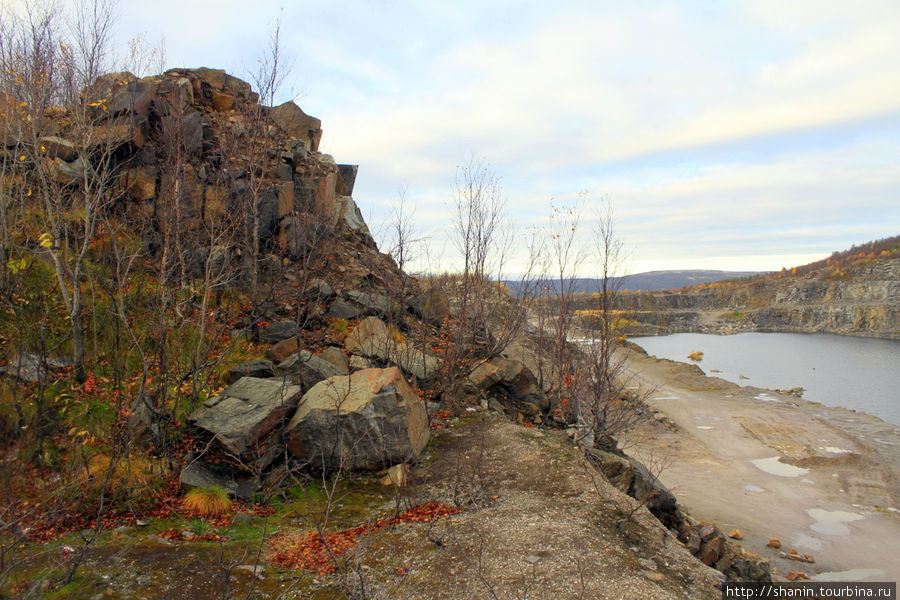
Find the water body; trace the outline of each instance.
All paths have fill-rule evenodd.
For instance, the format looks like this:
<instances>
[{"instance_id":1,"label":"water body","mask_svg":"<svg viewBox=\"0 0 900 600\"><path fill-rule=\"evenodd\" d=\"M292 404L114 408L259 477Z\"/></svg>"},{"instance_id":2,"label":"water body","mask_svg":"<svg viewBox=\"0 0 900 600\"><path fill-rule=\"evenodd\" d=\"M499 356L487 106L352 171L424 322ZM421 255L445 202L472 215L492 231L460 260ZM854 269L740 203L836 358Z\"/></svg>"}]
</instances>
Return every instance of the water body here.
<instances>
[{"instance_id":1,"label":"water body","mask_svg":"<svg viewBox=\"0 0 900 600\"><path fill-rule=\"evenodd\" d=\"M746 333L725 336L685 333L665 336L632 338L651 355L683 362L691 362L686 356L695 350L704 352L700 365L704 372L739 384L774 389L805 388L803 398L831 406L841 406L869 413L900 426L900 341L850 337L830 334Z\"/></svg>"}]
</instances>

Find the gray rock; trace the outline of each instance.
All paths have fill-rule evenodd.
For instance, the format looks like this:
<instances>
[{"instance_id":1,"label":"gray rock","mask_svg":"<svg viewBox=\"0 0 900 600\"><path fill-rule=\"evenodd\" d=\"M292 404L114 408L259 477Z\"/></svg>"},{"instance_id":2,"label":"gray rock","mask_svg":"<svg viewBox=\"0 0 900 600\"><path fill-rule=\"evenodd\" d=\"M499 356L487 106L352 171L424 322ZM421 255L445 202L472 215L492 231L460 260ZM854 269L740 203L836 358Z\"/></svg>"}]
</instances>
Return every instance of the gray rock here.
<instances>
[{"instance_id":1,"label":"gray rock","mask_svg":"<svg viewBox=\"0 0 900 600\"><path fill-rule=\"evenodd\" d=\"M370 238L370 232L360 210L352 198L348 196L335 196L332 208L332 217L335 225L342 223L351 230L361 233Z\"/></svg>"},{"instance_id":2,"label":"gray rock","mask_svg":"<svg viewBox=\"0 0 900 600\"><path fill-rule=\"evenodd\" d=\"M207 463L198 460L190 463L180 473L180 484L184 489L199 488L209 489L219 487L231 495L241 498L247 498L253 493L260 489L259 480L244 473L236 472L223 465Z\"/></svg>"},{"instance_id":3,"label":"gray rock","mask_svg":"<svg viewBox=\"0 0 900 600\"><path fill-rule=\"evenodd\" d=\"M312 302L323 302L329 299L333 296L333 289L326 281L320 278L314 278L309 284L303 292L303 298Z\"/></svg>"},{"instance_id":4,"label":"gray rock","mask_svg":"<svg viewBox=\"0 0 900 600\"><path fill-rule=\"evenodd\" d=\"M75 185L83 181L87 172L91 169L87 161L80 157L71 162L67 162L59 158L54 158L52 175L56 182L65 185Z\"/></svg>"},{"instance_id":5,"label":"gray rock","mask_svg":"<svg viewBox=\"0 0 900 600\"><path fill-rule=\"evenodd\" d=\"M285 431L288 450L296 457L306 463L329 470L342 469L381 469L417 458L428 441L429 432L424 403L411 389L397 367L383 369L366 369L348 376L334 377L319 383L303 396L298 409Z\"/></svg>"},{"instance_id":6,"label":"gray rock","mask_svg":"<svg viewBox=\"0 0 900 600\"><path fill-rule=\"evenodd\" d=\"M331 362L306 350L302 350L292 355L278 365L278 369L284 374L290 377L293 382L301 383L305 389L310 389L322 380L347 374Z\"/></svg>"},{"instance_id":7,"label":"gray rock","mask_svg":"<svg viewBox=\"0 0 900 600\"><path fill-rule=\"evenodd\" d=\"M46 366L42 361L39 356L29 353L23 353L15 358L8 364L0 368L0 373L13 377L27 383L35 383L46 379L48 372Z\"/></svg>"},{"instance_id":8,"label":"gray rock","mask_svg":"<svg viewBox=\"0 0 900 600\"><path fill-rule=\"evenodd\" d=\"M302 390L300 386L287 384L279 380L244 377L224 390L219 396L207 400L204 405L190 416L189 424L211 437L214 443L210 450L224 457L235 457L254 469L262 469L269 465L281 451L281 440L277 434L285 420L291 416L301 396Z\"/></svg>"},{"instance_id":9,"label":"gray rock","mask_svg":"<svg viewBox=\"0 0 900 600\"><path fill-rule=\"evenodd\" d=\"M243 377L266 378L275 376L275 369L274 365L271 361L262 359L256 359L239 364L231 368L225 375L225 382L231 385Z\"/></svg>"},{"instance_id":10,"label":"gray rock","mask_svg":"<svg viewBox=\"0 0 900 600\"><path fill-rule=\"evenodd\" d=\"M109 110L110 114L123 114L127 113L144 116L148 115L151 109L152 103L156 96L156 86L148 81L140 80L136 80L128 83L118 89L109 105Z\"/></svg>"},{"instance_id":11,"label":"gray rock","mask_svg":"<svg viewBox=\"0 0 900 600\"><path fill-rule=\"evenodd\" d=\"M182 132L184 148L188 155L196 155L201 151L203 139L203 120L200 112L195 112L185 115L182 119Z\"/></svg>"},{"instance_id":12,"label":"gray rock","mask_svg":"<svg viewBox=\"0 0 900 600\"><path fill-rule=\"evenodd\" d=\"M230 524L231 526L248 524L252 522L253 518L251 514L242 511L236 513L232 519Z\"/></svg>"},{"instance_id":13,"label":"gray rock","mask_svg":"<svg viewBox=\"0 0 900 600\"><path fill-rule=\"evenodd\" d=\"M295 321L286 320L273 323L259 331L259 336L262 341L273 344L297 335L299 329Z\"/></svg>"},{"instance_id":14,"label":"gray rock","mask_svg":"<svg viewBox=\"0 0 900 600\"><path fill-rule=\"evenodd\" d=\"M158 419L158 414L155 409L152 397L146 394L140 394L133 403L129 420L129 432L134 443L141 445L158 445L160 438L160 429Z\"/></svg>"},{"instance_id":15,"label":"gray rock","mask_svg":"<svg viewBox=\"0 0 900 600\"><path fill-rule=\"evenodd\" d=\"M254 577L259 580L265 579L265 574L266 568L262 565L253 565L248 564L244 565L239 565L233 568L233 571L240 573L245 573L252 577Z\"/></svg>"},{"instance_id":16,"label":"gray rock","mask_svg":"<svg viewBox=\"0 0 900 600\"><path fill-rule=\"evenodd\" d=\"M357 307L350 304L340 299L336 299L332 304L327 313L326 316L333 319L342 319L349 320L359 317L362 311Z\"/></svg>"},{"instance_id":17,"label":"gray rock","mask_svg":"<svg viewBox=\"0 0 900 600\"><path fill-rule=\"evenodd\" d=\"M399 306L385 295L376 293L368 293L355 290L351 290L346 294L349 299L365 308L369 312L383 316L387 316L399 312Z\"/></svg>"},{"instance_id":18,"label":"gray rock","mask_svg":"<svg viewBox=\"0 0 900 600\"><path fill-rule=\"evenodd\" d=\"M11 362L0 368L0 374L4 374L18 379L27 383L35 383L40 381L44 381L49 377L51 370L71 366L73 363L69 360L50 357L43 359L37 354L29 353L24 353L14 358Z\"/></svg>"}]
</instances>

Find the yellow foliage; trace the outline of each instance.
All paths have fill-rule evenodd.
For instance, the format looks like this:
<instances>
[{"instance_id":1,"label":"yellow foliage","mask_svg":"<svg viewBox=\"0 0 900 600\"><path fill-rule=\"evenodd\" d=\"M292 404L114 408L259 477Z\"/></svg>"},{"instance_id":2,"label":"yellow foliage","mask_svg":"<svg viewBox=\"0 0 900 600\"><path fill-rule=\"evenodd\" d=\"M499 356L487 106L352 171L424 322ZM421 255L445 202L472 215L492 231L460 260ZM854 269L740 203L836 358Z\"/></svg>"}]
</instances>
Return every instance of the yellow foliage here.
<instances>
[{"instance_id":1,"label":"yellow foliage","mask_svg":"<svg viewBox=\"0 0 900 600\"><path fill-rule=\"evenodd\" d=\"M703 355L704 353L701 351L694 351L688 355L688 358L693 361L698 362L702 361Z\"/></svg>"}]
</instances>

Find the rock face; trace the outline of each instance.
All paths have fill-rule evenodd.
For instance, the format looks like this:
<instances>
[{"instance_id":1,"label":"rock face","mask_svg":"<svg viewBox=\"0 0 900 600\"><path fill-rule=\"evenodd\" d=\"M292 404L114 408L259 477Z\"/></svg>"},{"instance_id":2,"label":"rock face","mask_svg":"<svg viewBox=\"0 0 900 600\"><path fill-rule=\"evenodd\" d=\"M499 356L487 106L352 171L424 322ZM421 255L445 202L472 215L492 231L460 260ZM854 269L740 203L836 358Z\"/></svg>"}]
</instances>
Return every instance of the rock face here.
<instances>
[{"instance_id":1,"label":"rock face","mask_svg":"<svg viewBox=\"0 0 900 600\"><path fill-rule=\"evenodd\" d=\"M519 413L532 418L548 412L550 405L549 400L540 388L534 374L519 361L498 357L479 364L469 375L469 382L477 389L499 400L505 411L513 414Z\"/></svg>"},{"instance_id":2,"label":"rock face","mask_svg":"<svg viewBox=\"0 0 900 600\"><path fill-rule=\"evenodd\" d=\"M331 157L318 152L322 124L291 101L273 108L261 106L250 85L218 69L200 68L173 68L163 74L140 79L127 72L104 75L83 92L91 122L90 135L71 125L72 119L49 117L32 138L5 140L46 159L39 162L47 177L66 187L78 187L95 174L113 183L109 193L119 212L141 232L147 256L157 255L173 227L185 247L174 250L187 256L188 277L203 276L211 245L219 245L216 275L271 265L270 255L301 261L321 241L324 228L375 247L351 194L357 167L337 164ZM211 242L209 232L223 228L247 236L255 224L259 240L254 241L255 262L247 257L248 241L237 235ZM178 165L173 165L173 145L178 145ZM112 159L96 160L101 154Z\"/></svg>"},{"instance_id":3,"label":"rock face","mask_svg":"<svg viewBox=\"0 0 900 600\"><path fill-rule=\"evenodd\" d=\"M418 398L406 382L397 367L384 369L366 369L347 376L334 377L319 383L303 396L296 413L285 430L287 448L292 455L305 463L328 470L343 469L378 469L416 459L430 437L424 402Z\"/></svg>"},{"instance_id":4,"label":"rock face","mask_svg":"<svg viewBox=\"0 0 900 600\"><path fill-rule=\"evenodd\" d=\"M213 440L214 444L211 450L217 455L235 457L257 471L263 469L277 457L281 450L279 435L275 435L296 407L302 393L301 386L286 384L279 380L244 377L224 390L219 396L210 399L189 418L189 424Z\"/></svg>"}]
</instances>

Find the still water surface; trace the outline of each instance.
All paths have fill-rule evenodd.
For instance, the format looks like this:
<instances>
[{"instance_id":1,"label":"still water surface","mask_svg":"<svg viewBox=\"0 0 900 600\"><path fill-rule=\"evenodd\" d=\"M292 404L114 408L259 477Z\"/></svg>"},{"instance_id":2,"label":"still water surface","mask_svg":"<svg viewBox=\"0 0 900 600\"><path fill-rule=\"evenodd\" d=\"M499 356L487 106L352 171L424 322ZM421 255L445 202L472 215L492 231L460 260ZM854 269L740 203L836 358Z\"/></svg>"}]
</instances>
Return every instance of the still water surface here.
<instances>
[{"instance_id":1,"label":"still water surface","mask_svg":"<svg viewBox=\"0 0 900 600\"><path fill-rule=\"evenodd\" d=\"M686 355L698 350L704 353L699 366L709 375L717 376L738 384L774 389L805 388L804 399L832 406L841 406L867 412L900 426L900 341L850 337L829 334L745 333L725 336L685 333L665 336L631 338L651 355L683 362L690 362Z\"/></svg>"}]
</instances>

